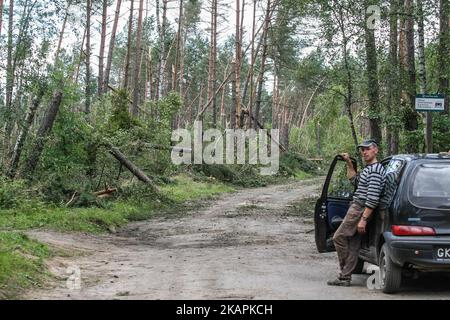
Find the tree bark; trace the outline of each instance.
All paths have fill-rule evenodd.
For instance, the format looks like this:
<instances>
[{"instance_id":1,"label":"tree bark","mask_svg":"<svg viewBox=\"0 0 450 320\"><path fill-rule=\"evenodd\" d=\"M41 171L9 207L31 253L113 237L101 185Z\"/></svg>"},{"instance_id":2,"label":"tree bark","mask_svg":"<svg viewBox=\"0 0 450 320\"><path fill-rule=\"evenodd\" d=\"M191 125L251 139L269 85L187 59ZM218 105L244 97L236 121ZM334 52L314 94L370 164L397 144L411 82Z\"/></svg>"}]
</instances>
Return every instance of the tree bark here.
<instances>
[{"instance_id":1,"label":"tree bark","mask_svg":"<svg viewBox=\"0 0 450 320\"><path fill-rule=\"evenodd\" d=\"M3 11L3 2L5 1L1 0L0 1L0 36L1 34L2 29L2 25L3 19L2 21Z\"/></svg>"},{"instance_id":2,"label":"tree bark","mask_svg":"<svg viewBox=\"0 0 450 320\"><path fill-rule=\"evenodd\" d=\"M182 34L183 26L182 28L184 18L183 17L183 0L180 0L178 19L178 28L176 38L176 51L174 67L174 71L173 82L172 87L174 91L178 91L179 93L179 75L178 77L179 70L179 66L181 55Z\"/></svg>"},{"instance_id":3,"label":"tree bark","mask_svg":"<svg viewBox=\"0 0 450 320\"><path fill-rule=\"evenodd\" d=\"M398 18L399 0L390 0L390 6L389 21L390 25L389 46L389 78L387 108L388 113L387 130L387 143L388 147L387 149L388 155L397 154L399 153L399 126L394 119L398 114L400 109L399 74L398 51Z\"/></svg>"},{"instance_id":4,"label":"tree bark","mask_svg":"<svg viewBox=\"0 0 450 320\"><path fill-rule=\"evenodd\" d=\"M140 78L141 60L142 52L141 48L142 32L142 22L143 16L144 0L140 0L139 5L138 23L137 27L136 44L136 55L134 75L134 79L133 83L134 87L133 97L133 101L131 113L134 117L138 115L139 97L140 87L139 83Z\"/></svg>"},{"instance_id":5,"label":"tree bark","mask_svg":"<svg viewBox=\"0 0 450 320\"><path fill-rule=\"evenodd\" d=\"M90 64L91 54L91 44L90 40L91 34L91 22L92 4L92 0L87 0L87 4L86 35L86 82L85 87L86 85L85 92L85 112L86 114L90 113L91 99L91 68Z\"/></svg>"},{"instance_id":6,"label":"tree bark","mask_svg":"<svg viewBox=\"0 0 450 320\"><path fill-rule=\"evenodd\" d=\"M449 98L450 93L449 89L450 57L450 44L449 17L450 5L448 0L440 0L439 15L440 19L439 38L438 54L439 78L439 92L446 95L445 104L445 114L449 114Z\"/></svg>"},{"instance_id":7,"label":"tree bark","mask_svg":"<svg viewBox=\"0 0 450 320\"><path fill-rule=\"evenodd\" d=\"M368 27L365 22L365 44L366 52L367 74L368 83L367 84L369 103L369 118L371 139L375 139L378 143L381 143L382 139L380 124L380 116L379 91L377 61L376 43L374 29ZM366 1L366 6L371 5L370 1Z\"/></svg>"},{"instance_id":8,"label":"tree bark","mask_svg":"<svg viewBox=\"0 0 450 320\"><path fill-rule=\"evenodd\" d=\"M150 185L157 192L159 192L158 188L154 184L152 180L140 169L125 156L118 148L114 147L112 147L109 151L111 155L112 155L125 167L135 176L141 181L145 183Z\"/></svg>"},{"instance_id":9,"label":"tree bark","mask_svg":"<svg viewBox=\"0 0 450 320\"><path fill-rule=\"evenodd\" d=\"M161 71L160 84L159 82L160 88L159 93L163 95L163 96L167 94L166 87L167 85L166 80L167 76L166 75L166 65L167 61L165 49L166 34L167 24L167 6L168 0L161 0L163 1L163 5L161 33L161 44L160 42L161 55L160 59L161 59L161 67L160 73Z\"/></svg>"},{"instance_id":10,"label":"tree bark","mask_svg":"<svg viewBox=\"0 0 450 320\"><path fill-rule=\"evenodd\" d=\"M118 26L118 21L120 16L120 12L122 1L123 0L117 0L116 10L115 13L113 26L111 34L110 42L108 51L108 55L105 73L104 77L104 81L103 88L104 92L108 92L109 90L109 84L112 61L114 51L116 35Z\"/></svg>"},{"instance_id":11,"label":"tree bark","mask_svg":"<svg viewBox=\"0 0 450 320\"><path fill-rule=\"evenodd\" d=\"M134 8L134 0L131 0L131 5L130 12L128 29L127 50L126 60L125 64L124 83L124 88L128 90L129 84L129 73L131 58L132 35L133 18Z\"/></svg>"},{"instance_id":12,"label":"tree bark","mask_svg":"<svg viewBox=\"0 0 450 320\"><path fill-rule=\"evenodd\" d=\"M216 99L215 95L216 87L216 64L217 56L216 49L217 45L216 44L217 34L216 30L217 26L217 21L216 17L217 13L217 0L212 0L211 9L211 25L210 42L209 59L208 82L207 96L208 101L212 99L213 124L214 129L216 126L217 117L216 110Z\"/></svg>"},{"instance_id":13,"label":"tree bark","mask_svg":"<svg viewBox=\"0 0 450 320\"><path fill-rule=\"evenodd\" d=\"M255 48L254 44L255 40L256 18L256 0L254 0L253 5L252 29L251 44L251 51L250 72L250 95L249 99L248 110L251 115L253 115L254 92L254 75L255 53ZM252 128L252 119L250 116L248 119L248 128ZM245 93L244 96L245 98Z\"/></svg>"},{"instance_id":14,"label":"tree bark","mask_svg":"<svg viewBox=\"0 0 450 320\"><path fill-rule=\"evenodd\" d=\"M241 75L240 71L241 67L241 35L240 18L241 20L240 12L241 8L240 7L240 0L236 0L236 21L235 44L235 69L234 73L235 77L235 100L236 106L235 108L236 112L235 117L236 115L236 128L240 128L242 125L240 115L241 117L241 96L240 87ZM246 0L241 0L244 1Z\"/></svg>"},{"instance_id":15,"label":"tree bark","mask_svg":"<svg viewBox=\"0 0 450 320\"><path fill-rule=\"evenodd\" d=\"M426 72L425 51L424 28L424 18L423 5L422 0L416 0L417 8L417 21L418 29L417 27L418 37L418 65L419 87L419 91L422 95L426 93ZM432 153L432 127L431 116L430 112L426 112L424 120L425 130L424 129L425 137L425 147L427 153Z\"/></svg>"},{"instance_id":16,"label":"tree bark","mask_svg":"<svg viewBox=\"0 0 450 320\"><path fill-rule=\"evenodd\" d=\"M49 105L36 136L33 146L25 164L24 169L22 172L22 176L31 179L33 175L36 168L45 145L45 140L49 135L52 129L55 120L60 108L62 100L63 95L62 91L56 91Z\"/></svg>"},{"instance_id":17,"label":"tree bark","mask_svg":"<svg viewBox=\"0 0 450 320\"><path fill-rule=\"evenodd\" d=\"M403 50L405 55L403 61L403 76L405 79L405 94L404 94L406 102L404 114L404 126L407 133L406 146L406 153L416 153L419 151L417 138L415 140L415 134L418 128L417 112L415 110L416 80L415 67L414 25L413 8L413 0L405 0L404 5L405 12L404 13L405 19L404 24L405 28L404 35L404 48Z\"/></svg>"},{"instance_id":18,"label":"tree bark","mask_svg":"<svg viewBox=\"0 0 450 320\"><path fill-rule=\"evenodd\" d=\"M11 160L10 167L8 175L11 179L15 177L22 152L24 143L28 135L29 130L32 124L35 117L36 111L40 104L44 95L44 91L42 86L39 91L33 100L29 107L29 109L25 117L23 125L19 134L15 145L13 151L13 155Z\"/></svg>"},{"instance_id":19,"label":"tree bark","mask_svg":"<svg viewBox=\"0 0 450 320\"><path fill-rule=\"evenodd\" d=\"M56 51L55 56L55 65L57 64L59 57L61 46L65 31L68 18L69 14L69 11L71 4L72 1L68 1L68 3L66 9L64 18L63 23L60 34Z\"/></svg>"},{"instance_id":20,"label":"tree bark","mask_svg":"<svg viewBox=\"0 0 450 320\"><path fill-rule=\"evenodd\" d=\"M99 64L98 69L99 67L98 76L98 95L100 96L103 94L104 90L103 86L104 84L104 61L106 37L107 20L108 12L107 14L108 4L108 0L103 0L102 20L101 29L101 39L100 43L99 60Z\"/></svg>"},{"instance_id":21,"label":"tree bark","mask_svg":"<svg viewBox=\"0 0 450 320\"><path fill-rule=\"evenodd\" d=\"M261 58L260 69L257 80L257 90L254 119L258 122L261 108L262 98L262 93L266 63L268 52L268 43L267 43L269 27L272 13L274 12L271 9L271 0L267 0L267 7L266 5L264 24L262 38L262 49ZM254 124L255 129L257 129L257 123Z\"/></svg>"},{"instance_id":22,"label":"tree bark","mask_svg":"<svg viewBox=\"0 0 450 320\"><path fill-rule=\"evenodd\" d=\"M355 148L355 153L358 157L358 161L361 163L357 146L358 146L358 140L354 123L352 108L353 102L353 79L348 59L348 40L349 40L345 31L345 22L342 10L342 7L339 7L339 13L338 22L342 37L342 50L344 61L344 69L346 73L346 89L345 102L345 106L349 119L352 136L354 142Z\"/></svg>"}]
</instances>

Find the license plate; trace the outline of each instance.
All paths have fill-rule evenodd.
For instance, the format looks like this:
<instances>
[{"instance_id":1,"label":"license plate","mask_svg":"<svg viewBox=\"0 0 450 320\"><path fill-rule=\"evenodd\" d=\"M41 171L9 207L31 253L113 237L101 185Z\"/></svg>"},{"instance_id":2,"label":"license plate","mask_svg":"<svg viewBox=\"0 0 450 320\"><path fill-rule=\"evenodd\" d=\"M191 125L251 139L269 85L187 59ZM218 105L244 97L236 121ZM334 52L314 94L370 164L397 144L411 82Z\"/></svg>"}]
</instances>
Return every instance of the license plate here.
<instances>
[{"instance_id":1,"label":"license plate","mask_svg":"<svg viewBox=\"0 0 450 320\"><path fill-rule=\"evenodd\" d=\"M450 247L436 247L435 250L435 255L437 260L442 261L450 261Z\"/></svg>"}]
</instances>

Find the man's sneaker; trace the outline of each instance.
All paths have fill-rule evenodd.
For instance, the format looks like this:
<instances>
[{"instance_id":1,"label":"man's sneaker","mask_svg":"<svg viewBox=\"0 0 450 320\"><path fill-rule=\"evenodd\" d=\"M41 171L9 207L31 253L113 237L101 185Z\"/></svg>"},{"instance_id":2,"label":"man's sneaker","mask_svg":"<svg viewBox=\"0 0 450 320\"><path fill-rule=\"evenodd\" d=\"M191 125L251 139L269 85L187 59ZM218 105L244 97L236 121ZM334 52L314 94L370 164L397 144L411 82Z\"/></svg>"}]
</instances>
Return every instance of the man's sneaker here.
<instances>
[{"instance_id":1,"label":"man's sneaker","mask_svg":"<svg viewBox=\"0 0 450 320\"><path fill-rule=\"evenodd\" d=\"M337 279L327 281L327 284L330 286L343 286L347 287L351 285L351 279L341 278L335 278Z\"/></svg>"}]
</instances>

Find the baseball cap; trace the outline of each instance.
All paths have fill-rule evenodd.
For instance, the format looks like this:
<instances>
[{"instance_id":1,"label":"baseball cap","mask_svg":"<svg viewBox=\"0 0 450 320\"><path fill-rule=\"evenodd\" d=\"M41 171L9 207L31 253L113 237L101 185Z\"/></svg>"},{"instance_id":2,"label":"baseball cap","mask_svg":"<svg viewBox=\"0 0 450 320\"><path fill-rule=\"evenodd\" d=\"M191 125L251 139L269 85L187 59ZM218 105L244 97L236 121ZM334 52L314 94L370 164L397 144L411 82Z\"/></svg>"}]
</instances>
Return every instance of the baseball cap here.
<instances>
[{"instance_id":1,"label":"baseball cap","mask_svg":"<svg viewBox=\"0 0 450 320\"><path fill-rule=\"evenodd\" d=\"M371 147L369 146L374 145L378 147L378 144L376 140L374 139L368 139L366 140L365 140L360 144L357 146L358 148L365 147Z\"/></svg>"}]
</instances>

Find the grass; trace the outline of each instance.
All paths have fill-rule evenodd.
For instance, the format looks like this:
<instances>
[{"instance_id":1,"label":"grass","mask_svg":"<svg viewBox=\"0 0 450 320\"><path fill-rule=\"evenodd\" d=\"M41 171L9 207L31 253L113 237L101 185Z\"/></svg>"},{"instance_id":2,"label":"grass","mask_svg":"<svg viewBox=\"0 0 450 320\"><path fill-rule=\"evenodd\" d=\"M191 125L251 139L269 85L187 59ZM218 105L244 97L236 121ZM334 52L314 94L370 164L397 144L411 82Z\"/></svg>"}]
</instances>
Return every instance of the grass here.
<instances>
[{"instance_id":1,"label":"grass","mask_svg":"<svg viewBox=\"0 0 450 320\"><path fill-rule=\"evenodd\" d=\"M37 242L30 239L24 234L16 232L0 232L0 299L16 299L23 289L42 285L47 277L47 273L41 270L45 270L44 259L51 255L50 251L46 245Z\"/></svg>"},{"instance_id":2,"label":"grass","mask_svg":"<svg viewBox=\"0 0 450 320\"><path fill-rule=\"evenodd\" d=\"M175 179L175 183L166 185L161 188L162 192L172 200L178 203L199 199L209 199L218 194L228 192L234 191L234 188L228 185L212 180L210 182L200 181L195 181L192 177L183 174L176 177Z\"/></svg>"},{"instance_id":3,"label":"grass","mask_svg":"<svg viewBox=\"0 0 450 320\"><path fill-rule=\"evenodd\" d=\"M142 220L150 218L157 210L163 210L168 207L181 204L187 201L210 198L221 193L233 191L232 187L217 182L195 181L190 177L186 175L180 175L174 178L174 182L161 187L162 194L166 196L170 203L164 203L156 199L136 201L138 200L122 200L106 203L104 208L93 207L83 208L47 207L39 205L35 206L28 205L24 208L0 210L0 230L23 230L41 228L45 228L60 231L78 231L95 233L109 231L113 231L118 227L122 226L131 221Z\"/></svg>"}]
</instances>

